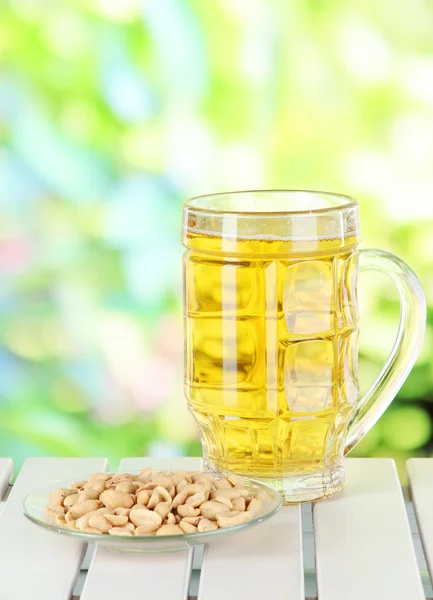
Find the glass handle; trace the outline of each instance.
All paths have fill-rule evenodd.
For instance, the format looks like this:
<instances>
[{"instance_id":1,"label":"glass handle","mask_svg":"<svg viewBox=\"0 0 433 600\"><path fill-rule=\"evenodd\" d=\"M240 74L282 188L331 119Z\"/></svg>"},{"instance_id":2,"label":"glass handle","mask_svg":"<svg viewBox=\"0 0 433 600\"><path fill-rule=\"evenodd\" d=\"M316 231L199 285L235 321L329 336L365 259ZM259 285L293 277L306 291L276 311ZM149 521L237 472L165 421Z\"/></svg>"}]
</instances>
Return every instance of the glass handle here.
<instances>
[{"instance_id":1,"label":"glass handle","mask_svg":"<svg viewBox=\"0 0 433 600\"><path fill-rule=\"evenodd\" d=\"M400 259L391 253L375 249L360 250L360 271L371 270L379 271L389 276L396 286L399 292L401 309L399 326L396 339L391 352L383 368L371 387L358 404L357 410L350 424L345 450L345 454L351 451L378 420L394 398L404 382L415 362L423 340L426 318L426 304L422 287L417 277L410 267Z\"/></svg>"}]
</instances>

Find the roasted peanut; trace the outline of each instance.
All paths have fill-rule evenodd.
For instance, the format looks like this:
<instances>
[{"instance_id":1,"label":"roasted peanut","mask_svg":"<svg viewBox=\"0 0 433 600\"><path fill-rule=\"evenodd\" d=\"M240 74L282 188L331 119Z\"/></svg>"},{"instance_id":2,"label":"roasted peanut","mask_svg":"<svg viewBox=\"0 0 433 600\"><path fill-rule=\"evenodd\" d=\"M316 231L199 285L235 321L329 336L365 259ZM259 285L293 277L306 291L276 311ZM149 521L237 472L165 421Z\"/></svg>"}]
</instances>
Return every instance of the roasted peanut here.
<instances>
[{"instance_id":1,"label":"roasted peanut","mask_svg":"<svg viewBox=\"0 0 433 600\"><path fill-rule=\"evenodd\" d=\"M101 507L102 503L97 500L85 500L87 501L75 503L69 510L70 515L71 513L72 518L77 519L88 513L95 511Z\"/></svg>"},{"instance_id":2,"label":"roasted peanut","mask_svg":"<svg viewBox=\"0 0 433 600\"><path fill-rule=\"evenodd\" d=\"M128 481L124 481L119 483L115 486L116 491L120 491L129 494L134 494L137 488L136 482Z\"/></svg>"},{"instance_id":3,"label":"roasted peanut","mask_svg":"<svg viewBox=\"0 0 433 600\"><path fill-rule=\"evenodd\" d=\"M66 526L66 519L64 514L59 514L61 515L57 515L55 518L56 523L61 526Z\"/></svg>"},{"instance_id":4,"label":"roasted peanut","mask_svg":"<svg viewBox=\"0 0 433 600\"><path fill-rule=\"evenodd\" d=\"M242 512L246 511L246 505L245 498L241 497L237 497L232 500L232 507L233 511Z\"/></svg>"},{"instance_id":5,"label":"roasted peanut","mask_svg":"<svg viewBox=\"0 0 433 600\"><path fill-rule=\"evenodd\" d=\"M199 530L195 526L182 520L179 524L178 526L181 528L184 533L195 533Z\"/></svg>"},{"instance_id":6,"label":"roasted peanut","mask_svg":"<svg viewBox=\"0 0 433 600\"><path fill-rule=\"evenodd\" d=\"M178 535L183 533L182 529L177 525L172 525L166 524L168 525L162 525L156 532L156 536L163 535Z\"/></svg>"},{"instance_id":7,"label":"roasted peanut","mask_svg":"<svg viewBox=\"0 0 433 600\"><path fill-rule=\"evenodd\" d=\"M258 514L260 513L263 507L263 502L257 498L253 498L249 504L248 507L247 511L250 512L254 512L252 513Z\"/></svg>"},{"instance_id":8,"label":"roasted peanut","mask_svg":"<svg viewBox=\"0 0 433 600\"><path fill-rule=\"evenodd\" d=\"M234 511L234 512L222 514L217 516L217 522L220 528L225 528L243 524L255 517L253 512L238 512Z\"/></svg>"},{"instance_id":9,"label":"roasted peanut","mask_svg":"<svg viewBox=\"0 0 433 600\"><path fill-rule=\"evenodd\" d=\"M169 513L166 518L164 522L164 524L176 524L176 519L174 514L173 513Z\"/></svg>"},{"instance_id":10,"label":"roasted peanut","mask_svg":"<svg viewBox=\"0 0 433 600\"><path fill-rule=\"evenodd\" d=\"M89 533L121 536L178 535L184 533L208 532L245 523L261 513L268 495L264 490L256 494L244 487L242 478L234 474L218 480L211 473L176 471L159 471L150 468L142 470L139 476L127 473L96 473L87 480L77 481L68 488L59 488L50 495L50 504L44 511L59 526Z\"/></svg>"},{"instance_id":11,"label":"roasted peanut","mask_svg":"<svg viewBox=\"0 0 433 600\"><path fill-rule=\"evenodd\" d=\"M249 496L249 491L244 488L237 488L235 487L230 489L220 488L210 493L211 499L215 499L218 495L220 497L224 496L230 500L232 500L237 497L245 497Z\"/></svg>"},{"instance_id":12,"label":"roasted peanut","mask_svg":"<svg viewBox=\"0 0 433 600\"><path fill-rule=\"evenodd\" d=\"M233 505L231 500L223 495L216 493L213 499L213 501L223 504L230 510L232 510L233 509Z\"/></svg>"},{"instance_id":13,"label":"roasted peanut","mask_svg":"<svg viewBox=\"0 0 433 600\"><path fill-rule=\"evenodd\" d=\"M216 530L218 529L218 524L214 521L209 520L205 518L204 518L198 523L197 530L200 532L204 532Z\"/></svg>"},{"instance_id":14,"label":"roasted peanut","mask_svg":"<svg viewBox=\"0 0 433 600\"><path fill-rule=\"evenodd\" d=\"M77 502L83 502L87 500L95 500L99 499L100 494L101 493L96 490L92 488L87 488L78 494L78 498Z\"/></svg>"},{"instance_id":15,"label":"roasted peanut","mask_svg":"<svg viewBox=\"0 0 433 600\"><path fill-rule=\"evenodd\" d=\"M79 481L72 483L70 487L76 489L80 489L84 487L86 485L87 481L88 480L81 480L83 481Z\"/></svg>"},{"instance_id":16,"label":"roasted peanut","mask_svg":"<svg viewBox=\"0 0 433 600\"><path fill-rule=\"evenodd\" d=\"M163 521L167 516L170 512L171 507L171 503L165 502L160 502L155 506L154 511L160 515Z\"/></svg>"},{"instance_id":17,"label":"roasted peanut","mask_svg":"<svg viewBox=\"0 0 433 600\"><path fill-rule=\"evenodd\" d=\"M227 479L229 482L233 487L244 487L244 485L242 479L238 476L234 474L232 474L228 476Z\"/></svg>"},{"instance_id":18,"label":"roasted peanut","mask_svg":"<svg viewBox=\"0 0 433 600\"><path fill-rule=\"evenodd\" d=\"M193 525L197 527L199 522L204 518L202 516L198 516L196 517L184 517L181 522L185 522Z\"/></svg>"},{"instance_id":19,"label":"roasted peanut","mask_svg":"<svg viewBox=\"0 0 433 600\"><path fill-rule=\"evenodd\" d=\"M177 513L182 517L194 517L200 515L200 510L199 508L195 508L190 504L185 504L177 507Z\"/></svg>"},{"instance_id":20,"label":"roasted peanut","mask_svg":"<svg viewBox=\"0 0 433 600\"><path fill-rule=\"evenodd\" d=\"M209 520L216 521L219 514L228 514L230 511L226 505L215 501L208 501L201 504L200 509L200 514L204 517Z\"/></svg>"},{"instance_id":21,"label":"roasted peanut","mask_svg":"<svg viewBox=\"0 0 433 600\"><path fill-rule=\"evenodd\" d=\"M79 494L77 493L69 495L64 499L63 504L63 506L66 507L70 507L72 506L77 502L79 498Z\"/></svg>"},{"instance_id":22,"label":"roasted peanut","mask_svg":"<svg viewBox=\"0 0 433 600\"><path fill-rule=\"evenodd\" d=\"M130 530L123 527L115 527L111 529L108 532L109 535L120 536L130 536L134 535Z\"/></svg>"},{"instance_id":23,"label":"roasted peanut","mask_svg":"<svg viewBox=\"0 0 433 600\"><path fill-rule=\"evenodd\" d=\"M64 515L67 509L61 506L57 505L54 506L50 505L45 509L45 514L51 518L54 519L58 516L60 515Z\"/></svg>"},{"instance_id":24,"label":"roasted peanut","mask_svg":"<svg viewBox=\"0 0 433 600\"><path fill-rule=\"evenodd\" d=\"M162 522L161 516L153 511L144 508L131 511L129 517L130 521L136 526L152 526L153 530L157 529L161 526Z\"/></svg>"},{"instance_id":25,"label":"roasted peanut","mask_svg":"<svg viewBox=\"0 0 433 600\"><path fill-rule=\"evenodd\" d=\"M68 496L76 494L76 489L58 488L51 493L49 498L51 506L63 506L64 499Z\"/></svg>"},{"instance_id":26,"label":"roasted peanut","mask_svg":"<svg viewBox=\"0 0 433 600\"><path fill-rule=\"evenodd\" d=\"M206 501L206 496L204 492L200 491L188 497L186 501L186 504L193 506L195 508L199 506Z\"/></svg>"},{"instance_id":27,"label":"roasted peanut","mask_svg":"<svg viewBox=\"0 0 433 600\"><path fill-rule=\"evenodd\" d=\"M224 478L216 481L215 481L214 485L216 489L230 489L233 487L232 486L228 480Z\"/></svg>"},{"instance_id":28,"label":"roasted peanut","mask_svg":"<svg viewBox=\"0 0 433 600\"><path fill-rule=\"evenodd\" d=\"M110 523L112 527L121 527L127 524L128 522L128 516L124 515L114 515L106 514L108 515L104 515L106 520Z\"/></svg>"},{"instance_id":29,"label":"roasted peanut","mask_svg":"<svg viewBox=\"0 0 433 600\"><path fill-rule=\"evenodd\" d=\"M88 525L92 528L97 529L101 533L107 533L114 525L101 513L97 513L90 516L88 521ZM107 515L108 518L112 515Z\"/></svg>"},{"instance_id":30,"label":"roasted peanut","mask_svg":"<svg viewBox=\"0 0 433 600\"><path fill-rule=\"evenodd\" d=\"M149 490L143 490L138 492L136 495L137 504L139 504L147 506L148 503L153 493Z\"/></svg>"},{"instance_id":31,"label":"roasted peanut","mask_svg":"<svg viewBox=\"0 0 433 600\"><path fill-rule=\"evenodd\" d=\"M107 507L111 509L114 509L119 507L130 508L135 504L134 498L129 494L119 491L113 489L109 489L102 493L100 497L101 502Z\"/></svg>"},{"instance_id":32,"label":"roasted peanut","mask_svg":"<svg viewBox=\"0 0 433 600\"><path fill-rule=\"evenodd\" d=\"M134 532L134 535L139 536L145 535L147 536L152 535L156 535L156 532L154 531L149 531L147 527L145 526L140 526L136 528Z\"/></svg>"}]
</instances>

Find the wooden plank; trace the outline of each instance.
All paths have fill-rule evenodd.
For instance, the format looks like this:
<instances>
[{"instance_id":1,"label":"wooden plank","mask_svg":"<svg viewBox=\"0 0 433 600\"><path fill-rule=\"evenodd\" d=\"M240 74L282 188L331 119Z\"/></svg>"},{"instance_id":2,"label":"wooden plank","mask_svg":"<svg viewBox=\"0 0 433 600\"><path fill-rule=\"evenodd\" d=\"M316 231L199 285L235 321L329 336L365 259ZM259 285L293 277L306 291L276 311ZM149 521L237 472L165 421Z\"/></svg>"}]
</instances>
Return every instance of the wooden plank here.
<instances>
[{"instance_id":1,"label":"wooden plank","mask_svg":"<svg viewBox=\"0 0 433 600\"><path fill-rule=\"evenodd\" d=\"M107 463L106 459L58 458L33 458L27 460L18 476L12 492L6 502L5 511L0 517L0 600L15 600L28 598L32 600L69 600L82 560L86 546L68 538L43 530L27 520L20 513L20 506L24 495L36 487L57 479L76 479L87 473L105 470Z\"/></svg>"},{"instance_id":2,"label":"wooden plank","mask_svg":"<svg viewBox=\"0 0 433 600\"><path fill-rule=\"evenodd\" d=\"M4 497L5 493L12 478L13 472L13 463L11 459L7 458L0 458L0 502Z\"/></svg>"},{"instance_id":3,"label":"wooden plank","mask_svg":"<svg viewBox=\"0 0 433 600\"><path fill-rule=\"evenodd\" d=\"M269 520L251 529L229 535L218 543L205 547L198 597L199 600L237 600L244 598L251 600L261 600L268 598L274 600L304 600L304 582L302 548L302 527L300 505L284 506L280 512Z\"/></svg>"},{"instance_id":4,"label":"wooden plank","mask_svg":"<svg viewBox=\"0 0 433 600\"><path fill-rule=\"evenodd\" d=\"M367 600L425 600L402 493L394 462L389 459L349 459L345 462L347 485L345 490L331 498L315 503L313 510L316 548L316 577L320 600Z\"/></svg>"},{"instance_id":5,"label":"wooden plank","mask_svg":"<svg viewBox=\"0 0 433 600\"><path fill-rule=\"evenodd\" d=\"M433 582L433 458L416 458L407 461L407 472L410 492L412 501L414 508L419 531L431 581Z\"/></svg>"},{"instance_id":6,"label":"wooden plank","mask_svg":"<svg viewBox=\"0 0 433 600\"><path fill-rule=\"evenodd\" d=\"M153 600L185 600L188 596L188 592L191 573L192 550L188 550L161 555L114 553L97 546L83 589L81 600L117 600L124 597L138 598L138 592ZM123 459L120 465L120 471L134 471L150 466L160 470L176 469L195 470L200 468L201 458L173 458L167 459L155 458Z\"/></svg>"}]
</instances>

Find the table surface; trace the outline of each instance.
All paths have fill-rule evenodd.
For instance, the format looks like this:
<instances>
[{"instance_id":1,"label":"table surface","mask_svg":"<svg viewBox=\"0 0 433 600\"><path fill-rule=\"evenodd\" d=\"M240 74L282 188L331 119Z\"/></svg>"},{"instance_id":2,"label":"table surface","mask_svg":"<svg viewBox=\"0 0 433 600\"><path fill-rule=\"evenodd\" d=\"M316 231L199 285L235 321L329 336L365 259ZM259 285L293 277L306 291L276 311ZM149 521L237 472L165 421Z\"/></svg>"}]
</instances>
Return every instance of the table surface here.
<instances>
[{"instance_id":1,"label":"table surface","mask_svg":"<svg viewBox=\"0 0 433 600\"><path fill-rule=\"evenodd\" d=\"M21 503L25 494L42 484L57 479L78 479L83 474L110 469L107 459L93 458L30 458L24 464L13 486L9 485L13 475L12 460L0 457L0 600L77 600L109 600L150 598L154 600L221 600L303 600L307 599L334 600L421 600L433 598L429 576L433 574L433 459L410 459L407 464L409 487L412 503L405 498L400 486L394 462L390 459L346 459L347 489L332 498L312 504L286 506L276 515L256 528L235 533L214 545L167 554L151 555L112 552L45 531L26 520L21 513ZM158 469L199 469L202 463L200 458L126 458L121 462L119 470L137 470L151 465Z\"/></svg>"}]
</instances>

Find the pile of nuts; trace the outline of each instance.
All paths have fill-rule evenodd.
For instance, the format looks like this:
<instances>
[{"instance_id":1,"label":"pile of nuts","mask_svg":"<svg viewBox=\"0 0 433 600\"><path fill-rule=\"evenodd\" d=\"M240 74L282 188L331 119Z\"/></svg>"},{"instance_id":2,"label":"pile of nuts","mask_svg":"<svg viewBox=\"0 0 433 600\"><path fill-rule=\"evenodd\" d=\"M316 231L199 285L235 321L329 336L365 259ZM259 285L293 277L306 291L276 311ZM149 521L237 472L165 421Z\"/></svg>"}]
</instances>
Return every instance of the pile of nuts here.
<instances>
[{"instance_id":1,"label":"pile of nuts","mask_svg":"<svg viewBox=\"0 0 433 600\"><path fill-rule=\"evenodd\" d=\"M96 473L87 480L72 483L70 488L58 488L50 494L50 503L45 512L59 526L88 533L121 536L171 535L211 531L234 526L247 522L261 513L267 493L262 491L254 495L243 484L242 480L234 474L224 478L216 478L209 474L201 472L169 471L158 472L152 468L146 468L137 475L126 473Z\"/></svg>"}]
</instances>

